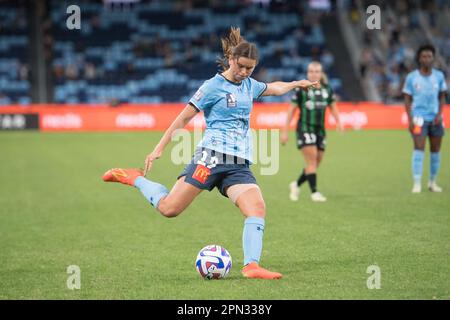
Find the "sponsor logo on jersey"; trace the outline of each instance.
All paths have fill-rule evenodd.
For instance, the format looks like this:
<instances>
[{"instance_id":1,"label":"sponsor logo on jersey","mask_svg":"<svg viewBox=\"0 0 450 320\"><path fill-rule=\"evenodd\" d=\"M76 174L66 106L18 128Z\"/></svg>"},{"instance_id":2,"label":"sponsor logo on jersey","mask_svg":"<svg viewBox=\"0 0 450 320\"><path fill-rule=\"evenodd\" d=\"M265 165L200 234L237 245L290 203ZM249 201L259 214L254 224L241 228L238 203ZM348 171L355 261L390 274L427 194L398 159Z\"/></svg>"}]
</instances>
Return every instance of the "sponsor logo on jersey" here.
<instances>
[{"instance_id":1,"label":"sponsor logo on jersey","mask_svg":"<svg viewBox=\"0 0 450 320\"><path fill-rule=\"evenodd\" d=\"M208 168L200 164L198 164L192 176L192 178L198 181L203 184L205 184L207 179L209 176L211 172L210 171Z\"/></svg>"},{"instance_id":2,"label":"sponsor logo on jersey","mask_svg":"<svg viewBox=\"0 0 450 320\"><path fill-rule=\"evenodd\" d=\"M306 109L311 110L313 110L315 108L314 104L311 100L307 100L309 101L306 101L305 105Z\"/></svg>"}]
</instances>

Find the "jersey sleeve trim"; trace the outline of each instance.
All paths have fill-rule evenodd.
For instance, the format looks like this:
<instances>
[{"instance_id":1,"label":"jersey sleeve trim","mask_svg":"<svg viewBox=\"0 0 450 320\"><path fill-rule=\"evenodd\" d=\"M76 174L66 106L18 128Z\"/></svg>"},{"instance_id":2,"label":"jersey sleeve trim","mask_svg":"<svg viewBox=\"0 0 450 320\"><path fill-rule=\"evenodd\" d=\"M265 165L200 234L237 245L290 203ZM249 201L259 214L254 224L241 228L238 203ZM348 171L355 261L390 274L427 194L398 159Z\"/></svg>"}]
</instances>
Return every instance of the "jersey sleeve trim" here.
<instances>
[{"instance_id":1,"label":"jersey sleeve trim","mask_svg":"<svg viewBox=\"0 0 450 320\"><path fill-rule=\"evenodd\" d=\"M267 83L264 83L265 87L264 88L261 92L256 98L257 99L259 99L262 95L267 89L268 86Z\"/></svg>"},{"instance_id":2,"label":"jersey sleeve trim","mask_svg":"<svg viewBox=\"0 0 450 320\"><path fill-rule=\"evenodd\" d=\"M197 106L191 101L190 100L188 104L194 107L198 113L199 112L202 110Z\"/></svg>"},{"instance_id":3,"label":"jersey sleeve trim","mask_svg":"<svg viewBox=\"0 0 450 320\"><path fill-rule=\"evenodd\" d=\"M402 93L407 94L411 96L412 96L412 93L409 89L405 88L402 90Z\"/></svg>"}]
</instances>

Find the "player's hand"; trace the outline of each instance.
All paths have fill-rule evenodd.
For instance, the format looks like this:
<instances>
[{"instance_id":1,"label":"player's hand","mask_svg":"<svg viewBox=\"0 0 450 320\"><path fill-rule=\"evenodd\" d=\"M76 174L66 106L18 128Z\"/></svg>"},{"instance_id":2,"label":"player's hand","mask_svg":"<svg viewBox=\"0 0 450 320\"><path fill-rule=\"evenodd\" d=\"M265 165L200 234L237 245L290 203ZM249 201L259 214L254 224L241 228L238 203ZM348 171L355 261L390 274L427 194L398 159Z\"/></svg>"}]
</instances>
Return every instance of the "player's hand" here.
<instances>
[{"instance_id":1,"label":"player's hand","mask_svg":"<svg viewBox=\"0 0 450 320\"><path fill-rule=\"evenodd\" d=\"M338 122L336 126L337 131L342 133L343 131L344 133L344 127L341 122Z\"/></svg>"},{"instance_id":2,"label":"player's hand","mask_svg":"<svg viewBox=\"0 0 450 320\"><path fill-rule=\"evenodd\" d=\"M153 152L148 155L147 155L144 166L144 175L145 177L147 173L151 168L154 160L161 158L162 152L158 150L154 150Z\"/></svg>"},{"instance_id":3,"label":"player's hand","mask_svg":"<svg viewBox=\"0 0 450 320\"><path fill-rule=\"evenodd\" d=\"M288 132L283 130L281 133L280 140L281 144L284 145L288 142L289 137Z\"/></svg>"},{"instance_id":4,"label":"player's hand","mask_svg":"<svg viewBox=\"0 0 450 320\"><path fill-rule=\"evenodd\" d=\"M302 80L298 81L298 87L304 90L307 90L312 87L312 88L316 88L316 89L320 88L320 82L318 81L312 82L308 80Z\"/></svg>"}]
</instances>

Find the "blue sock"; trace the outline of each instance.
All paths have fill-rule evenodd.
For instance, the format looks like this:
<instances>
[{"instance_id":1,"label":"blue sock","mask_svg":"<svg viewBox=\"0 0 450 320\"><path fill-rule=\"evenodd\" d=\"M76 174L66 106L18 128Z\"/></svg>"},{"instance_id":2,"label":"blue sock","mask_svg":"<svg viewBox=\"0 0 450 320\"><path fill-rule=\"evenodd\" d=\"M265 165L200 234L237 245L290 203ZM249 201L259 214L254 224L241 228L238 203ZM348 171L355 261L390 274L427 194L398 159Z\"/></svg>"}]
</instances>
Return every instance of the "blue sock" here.
<instances>
[{"instance_id":1,"label":"blue sock","mask_svg":"<svg viewBox=\"0 0 450 320\"><path fill-rule=\"evenodd\" d=\"M413 151L412 160L412 169L413 173L414 183L420 183L421 181L423 166L424 155L424 151L420 150L415 150Z\"/></svg>"},{"instance_id":2,"label":"blue sock","mask_svg":"<svg viewBox=\"0 0 450 320\"><path fill-rule=\"evenodd\" d=\"M430 155L430 181L435 181L436 179L437 174L439 170L440 164L440 152L431 152Z\"/></svg>"},{"instance_id":3,"label":"blue sock","mask_svg":"<svg viewBox=\"0 0 450 320\"><path fill-rule=\"evenodd\" d=\"M141 176L140 176L135 180L134 184L141 192L144 196L151 204L153 207L157 208L158 204L162 197L166 196L169 192L166 187L158 183L153 182Z\"/></svg>"},{"instance_id":4,"label":"blue sock","mask_svg":"<svg viewBox=\"0 0 450 320\"><path fill-rule=\"evenodd\" d=\"M245 219L243 234L244 266L252 262L256 262L259 263L261 255L265 220L259 217L249 217Z\"/></svg>"}]
</instances>

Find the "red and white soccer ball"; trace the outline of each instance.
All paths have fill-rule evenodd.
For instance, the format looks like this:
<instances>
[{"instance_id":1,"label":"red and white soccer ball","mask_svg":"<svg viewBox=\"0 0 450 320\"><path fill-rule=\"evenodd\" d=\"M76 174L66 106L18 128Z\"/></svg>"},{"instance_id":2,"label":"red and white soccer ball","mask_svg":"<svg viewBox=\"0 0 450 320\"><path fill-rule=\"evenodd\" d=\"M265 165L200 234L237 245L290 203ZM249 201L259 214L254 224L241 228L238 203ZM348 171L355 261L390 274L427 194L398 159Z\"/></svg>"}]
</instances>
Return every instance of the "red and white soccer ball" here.
<instances>
[{"instance_id":1,"label":"red and white soccer ball","mask_svg":"<svg viewBox=\"0 0 450 320\"><path fill-rule=\"evenodd\" d=\"M196 263L196 268L199 273L203 278L208 279L218 279L225 278L228 274L232 266L232 260L231 256L228 251L224 248L218 245L209 245L200 250L197 256Z\"/></svg>"}]
</instances>

